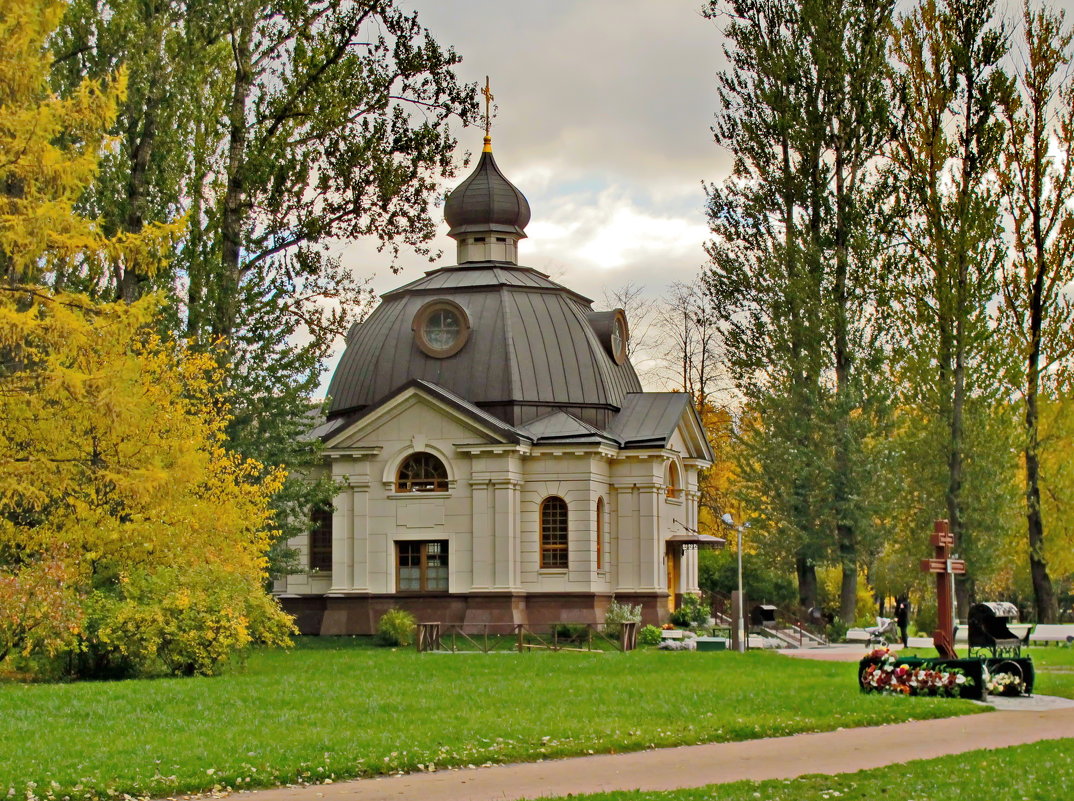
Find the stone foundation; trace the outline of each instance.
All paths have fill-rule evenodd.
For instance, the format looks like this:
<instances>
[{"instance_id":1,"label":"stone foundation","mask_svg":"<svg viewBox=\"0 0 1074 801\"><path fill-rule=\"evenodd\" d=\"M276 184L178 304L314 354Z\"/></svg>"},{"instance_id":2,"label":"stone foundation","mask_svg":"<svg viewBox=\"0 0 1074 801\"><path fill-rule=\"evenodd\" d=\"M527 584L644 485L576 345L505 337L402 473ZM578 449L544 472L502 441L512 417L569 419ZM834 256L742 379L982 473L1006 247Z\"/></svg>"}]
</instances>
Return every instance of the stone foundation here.
<instances>
[{"instance_id":1,"label":"stone foundation","mask_svg":"<svg viewBox=\"0 0 1074 801\"><path fill-rule=\"evenodd\" d=\"M446 625L458 625L471 632L479 631L487 624L503 628L507 634L511 625L522 624L539 631L557 623L590 624L603 623L606 610L613 596L599 593L474 593L466 595L361 594L345 595L280 595L279 599L283 609L294 616L300 633L307 635L369 635L375 633L377 621L388 609L399 608L408 611L420 622L439 622ZM667 593L615 594L617 602L642 606L642 624L659 625L667 619Z\"/></svg>"}]
</instances>

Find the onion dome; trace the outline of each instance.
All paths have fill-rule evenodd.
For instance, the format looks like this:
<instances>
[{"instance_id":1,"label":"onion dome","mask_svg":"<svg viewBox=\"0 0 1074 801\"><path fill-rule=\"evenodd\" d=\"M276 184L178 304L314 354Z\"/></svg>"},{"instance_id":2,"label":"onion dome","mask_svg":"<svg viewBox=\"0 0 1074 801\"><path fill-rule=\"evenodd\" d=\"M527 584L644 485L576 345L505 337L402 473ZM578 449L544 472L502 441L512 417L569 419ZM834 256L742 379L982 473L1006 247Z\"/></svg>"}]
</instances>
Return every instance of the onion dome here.
<instances>
[{"instance_id":1,"label":"onion dome","mask_svg":"<svg viewBox=\"0 0 1074 801\"><path fill-rule=\"evenodd\" d=\"M459 262L491 260L500 260L517 263L514 244L526 235L524 230L530 219L530 207L524 195L503 175L492 154L490 139L486 136L484 149L474 172L446 197L444 216L450 228L447 234L459 243ZM489 248L463 246L492 244L498 241L509 246L492 253Z\"/></svg>"}]
</instances>

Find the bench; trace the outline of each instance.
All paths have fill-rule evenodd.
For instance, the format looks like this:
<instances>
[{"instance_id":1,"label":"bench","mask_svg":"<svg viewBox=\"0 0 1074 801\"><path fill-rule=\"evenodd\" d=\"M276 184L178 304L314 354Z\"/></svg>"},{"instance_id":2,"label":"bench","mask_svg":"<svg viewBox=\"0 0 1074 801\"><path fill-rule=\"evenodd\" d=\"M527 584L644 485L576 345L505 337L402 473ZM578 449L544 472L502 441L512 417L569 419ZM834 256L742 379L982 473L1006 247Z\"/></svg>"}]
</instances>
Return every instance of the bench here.
<instances>
[{"instance_id":1,"label":"bench","mask_svg":"<svg viewBox=\"0 0 1074 801\"><path fill-rule=\"evenodd\" d=\"M1029 644L1074 643L1074 624L1037 624L1029 636Z\"/></svg>"}]
</instances>

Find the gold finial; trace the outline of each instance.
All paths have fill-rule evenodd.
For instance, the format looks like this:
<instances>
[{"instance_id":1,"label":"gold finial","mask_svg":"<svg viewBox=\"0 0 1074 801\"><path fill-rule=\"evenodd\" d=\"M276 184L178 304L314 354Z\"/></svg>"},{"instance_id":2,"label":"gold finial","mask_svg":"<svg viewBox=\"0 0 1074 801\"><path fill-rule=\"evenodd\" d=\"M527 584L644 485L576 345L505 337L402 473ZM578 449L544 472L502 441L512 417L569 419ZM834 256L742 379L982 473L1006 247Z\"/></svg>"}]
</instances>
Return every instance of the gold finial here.
<instances>
[{"instance_id":1,"label":"gold finial","mask_svg":"<svg viewBox=\"0 0 1074 801\"><path fill-rule=\"evenodd\" d=\"M486 83L484 88L481 92L485 99L485 116L484 123L485 131L483 152L492 152L491 143L490 128L491 124L490 113L490 105L494 97L491 91L490 86L489 76L486 76Z\"/></svg>"}]
</instances>

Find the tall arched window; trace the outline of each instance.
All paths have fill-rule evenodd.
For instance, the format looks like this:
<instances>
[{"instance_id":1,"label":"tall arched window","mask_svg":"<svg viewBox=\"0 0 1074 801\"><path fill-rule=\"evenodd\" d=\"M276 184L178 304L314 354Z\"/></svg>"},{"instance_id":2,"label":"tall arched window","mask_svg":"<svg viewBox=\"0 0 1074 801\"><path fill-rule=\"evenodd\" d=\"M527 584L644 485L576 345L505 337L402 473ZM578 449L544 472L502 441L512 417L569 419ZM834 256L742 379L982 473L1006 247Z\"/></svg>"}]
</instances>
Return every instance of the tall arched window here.
<instances>
[{"instance_id":1,"label":"tall arched window","mask_svg":"<svg viewBox=\"0 0 1074 801\"><path fill-rule=\"evenodd\" d=\"M545 569L566 569L568 565L568 510L566 502L561 498L553 496L543 500L540 509L540 568Z\"/></svg>"},{"instance_id":2,"label":"tall arched window","mask_svg":"<svg viewBox=\"0 0 1074 801\"><path fill-rule=\"evenodd\" d=\"M332 527L333 507L329 504L320 504L311 508L309 540L309 569L323 572L332 571Z\"/></svg>"},{"instance_id":3,"label":"tall arched window","mask_svg":"<svg viewBox=\"0 0 1074 801\"><path fill-rule=\"evenodd\" d=\"M666 490L667 498L674 499L680 498L682 494L682 485L680 473L676 462L673 458L669 463L667 478L667 485Z\"/></svg>"},{"instance_id":4,"label":"tall arched window","mask_svg":"<svg viewBox=\"0 0 1074 801\"><path fill-rule=\"evenodd\" d=\"M447 471L442 461L431 453L423 452L416 452L407 457L400 466L397 474L396 487L396 492L446 492L449 488Z\"/></svg>"},{"instance_id":5,"label":"tall arched window","mask_svg":"<svg viewBox=\"0 0 1074 801\"><path fill-rule=\"evenodd\" d=\"M604 517L604 502L602 497L598 497L596 508L596 570L603 570L603 549L604 527L603 523Z\"/></svg>"}]
</instances>

